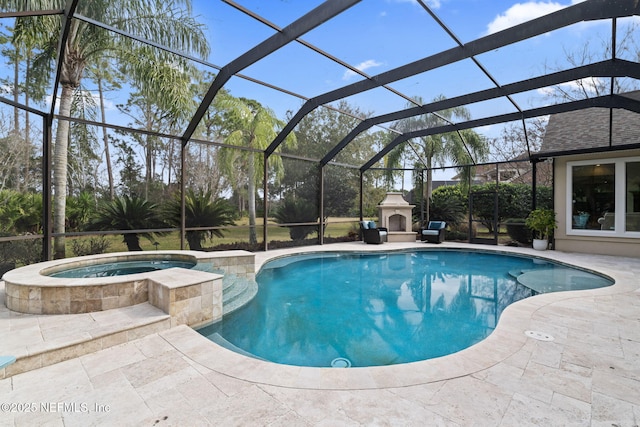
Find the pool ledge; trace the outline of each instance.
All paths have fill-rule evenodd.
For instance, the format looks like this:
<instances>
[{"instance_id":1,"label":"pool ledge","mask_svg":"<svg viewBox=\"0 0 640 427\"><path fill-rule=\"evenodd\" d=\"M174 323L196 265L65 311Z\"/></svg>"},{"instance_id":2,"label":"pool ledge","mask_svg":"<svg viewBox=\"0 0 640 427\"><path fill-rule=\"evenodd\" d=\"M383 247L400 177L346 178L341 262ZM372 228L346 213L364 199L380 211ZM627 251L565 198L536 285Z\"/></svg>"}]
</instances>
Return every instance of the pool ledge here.
<instances>
[{"instance_id":1,"label":"pool ledge","mask_svg":"<svg viewBox=\"0 0 640 427\"><path fill-rule=\"evenodd\" d=\"M583 301L593 302L595 298L607 300L610 295L636 291L638 285L633 283L633 273L615 268L615 259L599 256L599 261L592 256L549 251L544 254L527 249L503 247L483 247L454 243L443 244L436 247L421 244L393 243L371 248L357 242L318 248L305 248L304 253L323 251L363 251L367 250L382 251L413 249L430 250L460 249L530 255L584 268L613 278L616 282L613 286L592 290L563 292L543 294L516 302L505 309L494 332L484 340L468 348L448 356L400 365L350 368L346 369L302 367L277 364L247 357L221 347L189 328L181 327L162 332L160 335L186 356L202 366L227 376L253 383L300 389L353 390L405 387L437 382L460 377L477 374L501 363L518 365L520 352L536 345L554 346L564 339L562 332L557 331L554 324L540 321L537 314L540 310L564 312L572 307L580 307ZM552 334L557 334L557 342L543 343L536 342L523 333L528 330L541 328ZM256 254L256 270L270 259L303 251L298 250L281 250Z\"/></svg>"}]
</instances>

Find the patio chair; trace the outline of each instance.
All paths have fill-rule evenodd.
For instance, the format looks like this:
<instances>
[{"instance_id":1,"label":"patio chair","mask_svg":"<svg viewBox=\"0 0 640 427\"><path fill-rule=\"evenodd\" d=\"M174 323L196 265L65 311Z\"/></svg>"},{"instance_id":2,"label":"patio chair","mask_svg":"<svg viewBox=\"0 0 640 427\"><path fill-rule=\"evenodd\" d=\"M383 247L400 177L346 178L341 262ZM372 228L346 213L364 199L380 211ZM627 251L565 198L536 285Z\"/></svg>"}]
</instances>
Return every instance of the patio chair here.
<instances>
[{"instance_id":1,"label":"patio chair","mask_svg":"<svg viewBox=\"0 0 640 427\"><path fill-rule=\"evenodd\" d=\"M421 241L426 241L432 243L439 243L443 242L445 238L446 221L429 221L428 226L420 230L420 237Z\"/></svg>"},{"instance_id":2,"label":"patio chair","mask_svg":"<svg viewBox=\"0 0 640 427\"><path fill-rule=\"evenodd\" d=\"M368 244L380 244L387 241L388 229L383 227L377 228L374 221L360 221L360 225L362 236L363 241Z\"/></svg>"}]
</instances>

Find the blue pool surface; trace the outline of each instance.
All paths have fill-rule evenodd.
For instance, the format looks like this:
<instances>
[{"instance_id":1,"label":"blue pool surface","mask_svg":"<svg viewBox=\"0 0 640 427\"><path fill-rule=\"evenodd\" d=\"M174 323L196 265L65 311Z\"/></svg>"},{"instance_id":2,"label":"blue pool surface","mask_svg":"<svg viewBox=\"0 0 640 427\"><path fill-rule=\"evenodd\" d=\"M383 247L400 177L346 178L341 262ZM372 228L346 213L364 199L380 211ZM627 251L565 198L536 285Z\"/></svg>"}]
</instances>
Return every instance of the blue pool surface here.
<instances>
[{"instance_id":1,"label":"blue pool surface","mask_svg":"<svg viewBox=\"0 0 640 427\"><path fill-rule=\"evenodd\" d=\"M612 281L599 275L538 259L482 252L441 250L385 253L319 253L280 258L266 263L257 276L258 294L248 305L199 332L215 342L240 353L282 364L323 367L342 366L348 361L353 367L397 364L429 359L454 353L481 341L493 331L503 310L512 303L540 292L563 290L589 289L611 285Z\"/></svg>"},{"instance_id":2,"label":"blue pool surface","mask_svg":"<svg viewBox=\"0 0 640 427\"><path fill-rule=\"evenodd\" d=\"M189 269L193 268L197 264L194 262L171 260L138 260L134 261L122 261L89 265L60 271L49 275L50 277L67 278L93 278L100 277L119 276L160 270L169 268L178 267Z\"/></svg>"}]
</instances>

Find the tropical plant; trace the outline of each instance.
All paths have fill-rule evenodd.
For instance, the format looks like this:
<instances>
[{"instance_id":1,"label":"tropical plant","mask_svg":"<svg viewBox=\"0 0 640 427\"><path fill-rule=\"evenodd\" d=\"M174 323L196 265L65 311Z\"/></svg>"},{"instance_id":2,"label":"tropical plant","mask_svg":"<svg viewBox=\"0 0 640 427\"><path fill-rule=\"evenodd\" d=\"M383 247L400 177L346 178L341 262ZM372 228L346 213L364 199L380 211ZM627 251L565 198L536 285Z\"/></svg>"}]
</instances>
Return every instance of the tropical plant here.
<instances>
[{"instance_id":1,"label":"tropical plant","mask_svg":"<svg viewBox=\"0 0 640 427\"><path fill-rule=\"evenodd\" d=\"M69 230L80 230L89 223L91 216L95 212L96 204L93 195L87 192L82 192L76 197L69 197L67 200L67 217Z\"/></svg>"},{"instance_id":2,"label":"tropical plant","mask_svg":"<svg viewBox=\"0 0 640 427\"><path fill-rule=\"evenodd\" d=\"M102 60L108 53L121 62L122 68L134 84L145 88L145 95L164 101L162 105L173 111L187 110L194 106L189 91L184 89L191 83L180 70L186 68L185 61L180 63L175 56L167 51L142 45L133 39L108 31L85 20L73 19L70 24L60 71L60 81L61 91L58 115L69 118L74 94L79 89L87 64ZM96 0L78 3L78 12L93 19L115 27L124 32L154 41L173 50L184 51L204 57L209 54L209 47L200 24L191 16L191 0L175 0L167 2L151 2L143 0L125 0L105 1ZM69 129L70 121L58 120L53 158L54 168L53 186L55 191L53 231L60 234L54 238L54 256L63 259L65 251L64 235L65 231ZM13 35L14 40L24 40L24 45L30 45L32 40L40 40L42 55L34 60L34 64L41 64L42 68L37 73L43 82L48 80L44 76L53 70L50 62L56 59L55 55L62 15L50 15L37 18L18 18ZM62 10L66 4L59 0L32 1L14 0L0 0L0 7L4 10ZM145 58L144 64L139 58ZM182 79L181 84L175 79Z\"/></svg>"},{"instance_id":3,"label":"tropical plant","mask_svg":"<svg viewBox=\"0 0 640 427\"><path fill-rule=\"evenodd\" d=\"M158 217L156 205L141 198L124 195L103 203L98 210L86 229L93 230L107 231L122 230L139 230L164 228L167 225ZM140 246L139 237L144 237L153 242L155 235L160 235L164 232L151 232L143 231L132 233L123 233L123 242L126 244L129 251L143 251Z\"/></svg>"},{"instance_id":4,"label":"tropical plant","mask_svg":"<svg viewBox=\"0 0 640 427\"><path fill-rule=\"evenodd\" d=\"M21 193L10 190L0 190L0 232L21 233L39 233L41 230L42 214L42 195L33 193Z\"/></svg>"},{"instance_id":5,"label":"tropical plant","mask_svg":"<svg viewBox=\"0 0 640 427\"><path fill-rule=\"evenodd\" d=\"M486 139L472 130L462 130L458 132L452 132L416 138L411 142L399 145L388 154L384 165L388 168L387 179L392 181L394 172L391 168L396 168L402 166L402 160L410 152L411 159L415 170L426 169L426 184L423 191L423 196L428 205L432 192L432 172L434 167L445 166L448 160L459 166L469 165L485 159L489 151ZM394 127L403 133L446 125L448 121L453 121L461 119L467 120L471 118L469 111L462 106L437 112L438 114L426 114L404 119L397 122ZM471 168L461 168L462 181L466 182L466 178L471 172ZM444 100L444 96L435 97L434 102ZM416 103L423 104L422 98L415 98ZM428 213L430 206L425 206ZM412 103L408 107L416 106Z\"/></svg>"},{"instance_id":6,"label":"tropical plant","mask_svg":"<svg viewBox=\"0 0 640 427\"><path fill-rule=\"evenodd\" d=\"M235 212L229 203L223 199L213 199L211 192L195 192L189 188L185 195L185 228L213 227L219 227L234 224ZM202 244L208 239L212 239L213 236L220 237L224 237L224 232L220 229L215 228L208 230L186 230L186 239L191 250L202 250ZM181 218L181 198L173 198L167 209L167 216L173 226L180 226Z\"/></svg>"},{"instance_id":7,"label":"tropical plant","mask_svg":"<svg viewBox=\"0 0 640 427\"><path fill-rule=\"evenodd\" d=\"M430 203L430 213L429 218L435 220L444 221L451 226L456 226L464 221L464 218L468 210L466 206L459 199L453 198L441 198Z\"/></svg>"},{"instance_id":8,"label":"tropical plant","mask_svg":"<svg viewBox=\"0 0 640 427\"><path fill-rule=\"evenodd\" d=\"M301 199L297 199L290 196L283 200L273 215L277 223L282 224L307 223L312 222L317 222L318 216L318 209L316 205ZM309 235L318 230L318 225L294 225L288 226L290 236L292 240L303 240Z\"/></svg>"},{"instance_id":9,"label":"tropical plant","mask_svg":"<svg viewBox=\"0 0 640 427\"><path fill-rule=\"evenodd\" d=\"M361 183L358 170L339 165L348 164L354 165L363 164L375 154L375 147L383 146L383 132L364 132L337 153L333 160L324 166L323 181L323 208L325 217L350 216L357 216L359 212L358 196L362 183L364 201L365 216L377 214L377 205L384 197L384 190L374 191L374 182L382 172L372 169L366 173ZM283 152L295 155L301 155L310 159L321 159L337 145L362 119L370 114L355 107L343 100L339 102L336 109L318 108L309 113L296 127L296 146L283 147ZM317 205L320 195L320 170L317 162L310 163L297 160L285 159L285 174L282 181L282 194L291 194Z\"/></svg>"},{"instance_id":10,"label":"tropical plant","mask_svg":"<svg viewBox=\"0 0 640 427\"><path fill-rule=\"evenodd\" d=\"M246 183L248 190L249 230L249 240L251 244L257 243L256 222L256 190L262 174L256 172L263 169L263 157L257 154L256 150L262 151L274 140L284 123L275 117L275 113L259 104L257 101L227 97L227 103L220 103L219 107L225 109L227 117L232 128L225 140L225 144L245 149L225 148L220 151L221 164L227 176L236 189ZM282 177L283 173L282 161L280 156L271 156L268 161L272 171L272 175L276 181ZM288 145L295 144L296 139L294 134L290 134L284 142Z\"/></svg>"},{"instance_id":11,"label":"tropical plant","mask_svg":"<svg viewBox=\"0 0 640 427\"><path fill-rule=\"evenodd\" d=\"M531 229L537 236L537 238L544 240L548 240L553 231L557 225L554 211L550 209L535 209L528 215L525 221L525 225Z\"/></svg>"}]
</instances>

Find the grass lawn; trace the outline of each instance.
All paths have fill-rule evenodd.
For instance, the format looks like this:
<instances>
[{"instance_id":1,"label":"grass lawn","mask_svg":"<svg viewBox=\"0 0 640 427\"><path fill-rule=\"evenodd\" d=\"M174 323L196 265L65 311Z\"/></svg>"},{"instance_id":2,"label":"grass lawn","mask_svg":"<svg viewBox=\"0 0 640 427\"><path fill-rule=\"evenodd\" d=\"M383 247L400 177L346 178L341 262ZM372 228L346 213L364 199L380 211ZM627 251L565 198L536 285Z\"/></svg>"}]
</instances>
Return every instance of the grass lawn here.
<instances>
[{"instance_id":1,"label":"grass lawn","mask_svg":"<svg viewBox=\"0 0 640 427\"><path fill-rule=\"evenodd\" d=\"M206 241L203 245L205 248L223 244L247 243L249 239L248 217L237 220L234 227L223 229L224 237L215 237L211 240ZM142 249L146 251L161 250L180 250L180 240L178 231L161 236L156 236L153 242L141 237L140 242ZM358 232L357 225L358 218L330 218L325 231L325 237L339 237L346 236L351 231ZM268 221L268 241L290 241L289 228L279 226L274 222ZM117 252L128 251L121 234L103 236L110 243L105 252ZM66 238L67 257L75 256L73 249L73 241L84 241L86 245L90 239L97 236L79 236ZM498 237L499 244L505 244L512 240L507 233L505 227L501 227ZM492 239L494 235L482 226L478 226L476 237ZM258 242L263 242L262 218L257 218L257 236ZM307 238L317 238L317 233L314 233ZM158 243L157 247L154 242Z\"/></svg>"},{"instance_id":2,"label":"grass lawn","mask_svg":"<svg viewBox=\"0 0 640 427\"><path fill-rule=\"evenodd\" d=\"M210 247L221 244L230 244L240 242L249 242L248 218L242 218L236 222L235 227L222 229L224 237L220 238L216 236L202 245L205 247ZM144 251L160 250L175 250L180 249L180 236L178 231L161 236L155 236L154 241L141 237L139 242ZM355 226L356 218L330 218L325 231L325 237L337 237L346 236L350 230L356 230ZM268 226L268 241L291 241L288 228L279 226L270 220ZM110 243L106 252L128 251L121 234L103 236ZM87 244L91 238L95 238L97 236L79 236L66 238L67 257L75 256L73 249L74 241L81 241ZM257 238L260 243L263 239L262 218L257 218ZM317 237L317 233L313 233L309 238ZM339 222L331 223L331 221L351 221L349 222ZM157 247L154 242L158 243Z\"/></svg>"}]
</instances>

